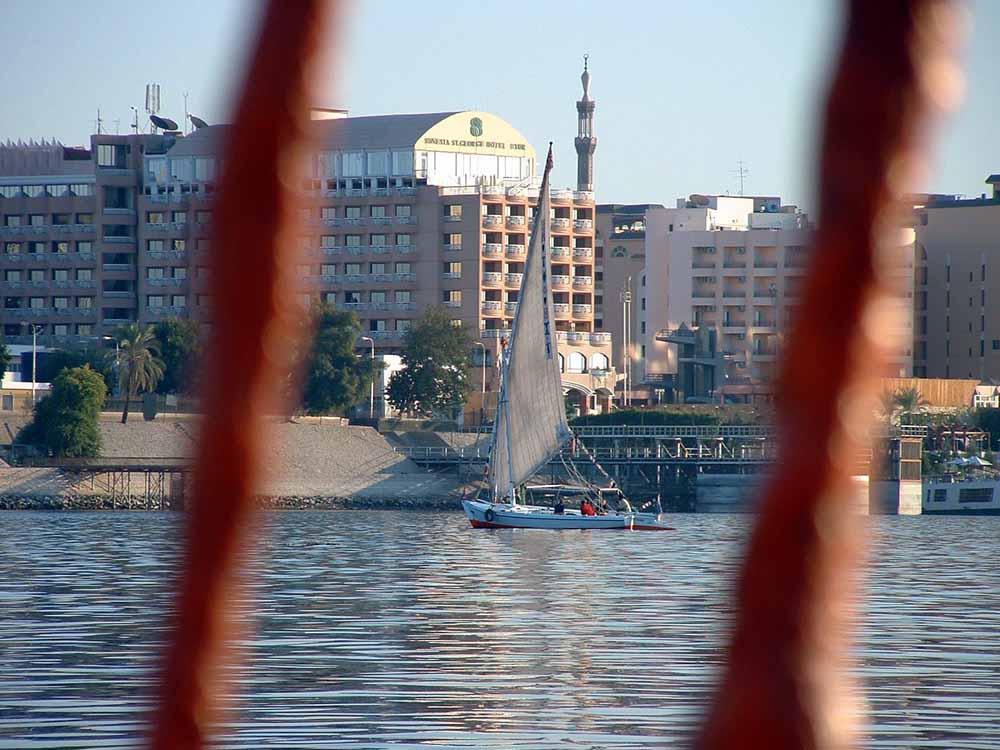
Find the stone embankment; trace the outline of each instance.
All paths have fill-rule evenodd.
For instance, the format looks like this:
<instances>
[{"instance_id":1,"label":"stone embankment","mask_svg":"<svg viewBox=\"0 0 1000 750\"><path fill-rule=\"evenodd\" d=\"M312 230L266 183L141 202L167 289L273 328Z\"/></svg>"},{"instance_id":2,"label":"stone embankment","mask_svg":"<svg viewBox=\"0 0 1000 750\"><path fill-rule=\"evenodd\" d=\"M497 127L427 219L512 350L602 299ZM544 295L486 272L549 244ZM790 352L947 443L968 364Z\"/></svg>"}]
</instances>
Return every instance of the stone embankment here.
<instances>
[{"instance_id":1,"label":"stone embankment","mask_svg":"<svg viewBox=\"0 0 1000 750\"><path fill-rule=\"evenodd\" d=\"M258 488L259 505L268 508L342 508L458 509L463 488L455 476L422 469L393 448L393 444L372 428L346 425L339 420L304 419L293 422L269 421L261 428L267 431L264 476ZM51 468L24 468L0 466L0 509L154 509L182 506L184 494L189 494L189 482L179 471L163 480L167 491L149 494L149 478L138 470L114 475L80 473ZM132 420L126 426L111 418L101 421L103 460L127 459L133 465L145 458L158 467L170 458L179 464L192 455L198 430L197 419Z\"/></svg>"}]
</instances>

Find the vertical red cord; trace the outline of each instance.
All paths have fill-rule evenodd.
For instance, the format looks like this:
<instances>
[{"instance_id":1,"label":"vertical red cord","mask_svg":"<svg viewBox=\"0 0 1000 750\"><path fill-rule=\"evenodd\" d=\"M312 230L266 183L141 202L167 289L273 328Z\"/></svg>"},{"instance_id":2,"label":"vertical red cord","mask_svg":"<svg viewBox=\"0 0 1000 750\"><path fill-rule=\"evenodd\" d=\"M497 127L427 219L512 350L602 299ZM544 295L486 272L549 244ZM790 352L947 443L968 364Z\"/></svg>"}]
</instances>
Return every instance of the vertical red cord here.
<instances>
[{"instance_id":1,"label":"vertical red cord","mask_svg":"<svg viewBox=\"0 0 1000 750\"><path fill-rule=\"evenodd\" d=\"M177 601L177 616L166 654L151 746L160 750L203 747L223 699L220 674L234 600L239 553L249 547L248 518L260 474L261 443L258 422L261 415L279 413L282 376L299 328L292 318L294 292L288 267L294 267L294 238L288 232L294 222L295 191L308 145L309 85L325 26L328 5L317 0L269 0L263 11L259 35L229 132L217 201L214 206L213 275L214 321L208 356L205 417L199 442L193 497L188 513L188 543Z\"/></svg>"}]
</instances>

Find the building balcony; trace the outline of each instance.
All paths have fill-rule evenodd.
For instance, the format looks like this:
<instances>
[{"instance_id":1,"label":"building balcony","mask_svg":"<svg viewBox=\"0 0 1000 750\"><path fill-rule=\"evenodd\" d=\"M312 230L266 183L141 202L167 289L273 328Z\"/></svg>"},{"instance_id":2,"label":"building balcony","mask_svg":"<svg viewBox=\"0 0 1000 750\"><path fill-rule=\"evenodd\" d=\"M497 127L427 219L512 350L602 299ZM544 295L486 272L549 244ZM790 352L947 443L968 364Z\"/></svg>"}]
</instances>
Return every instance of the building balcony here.
<instances>
[{"instance_id":1,"label":"building balcony","mask_svg":"<svg viewBox=\"0 0 1000 750\"><path fill-rule=\"evenodd\" d=\"M571 287L572 281L571 277L567 275L554 275L550 276L552 288L555 289L568 289Z\"/></svg>"},{"instance_id":2,"label":"building balcony","mask_svg":"<svg viewBox=\"0 0 1000 750\"><path fill-rule=\"evenodd\" d=\"M393 223L393 217L387 216L377 216L375 217L371 217L371 224L378 226L382 226L389 225ZM406 218L404 217L398 217L401 218Z\"/></svg>"},{"instance_id":3,"label":"building balcony","mask_svg":"<svg viewBox=\"0 0 1000 750\"><path fill-rule=\"evenodd\" d=\"M416 246L411 244L407 244L403 245L394 245L395 252L402 254L410 254L415 252Z\"/></svg>"},{"instance_id":4,"label":"building balcony","mask_svg":"<svg viewBox=\"0 0 1000 750\"><path fill-rule=\"evenodd\" d=\"M509 244L505 246L506 257L509 259L520 261L526 257L526 249L524 245L516 244Z\"/></svg>"},{"instance_id":5,"label":"building balcony","mask_svg":"<svg viewBox=\"0 0 1000 750\"><path fill-rule=\"evenodd\" d=\"M463 248L461 244L444 243L443 248L446 251L459 251Z\"/></svg>"},{"instance_id":6,"label":"building balcony","mask_svg":"<svg viewBox=\"0 0 1000 750\"><path fill-rule=\"evenodd\" d=\"M573 223L573 228L577 231L585 232L593 229L593 219L576 219Z\"/></svg>"},{"instance_id":7,"label":"building balcony","mask_svg":"<svg viewBox=\"0 0 1000 750\"><path fill-rule=\"evenodd\" d=\"M341 255L344 251L344 246L325 246L320 248L321 254L325 256Z\"/></svg>"},{"instance_id":8,"label":"building balcony","mask_svg":"<svg viewBox=\"0 0 1000 750\"><path fill-rule=\"evenodd\" d=\"M565 204L572 202L574 198L574 193L572 190L560 189L550 191L550 198L552 203Z\"/></svg>"},{"instance_id":9,"label":"building balcony","mask_svg":"<svg viewBox=\"0 0 1000 750\"><path fill-rule=\"evenodd\" d=\"M114 272L116 271L125 272L134 272L135 268L134 264L126 263L102 263L102 271Z\"/></svg>"},{"instance_id":10,"label":"building balcony","mask_svg":"<svg viewBox=\"0 0 1000 750\"><path fill-rule=\"evenodd\" d=\"M777 293L772 294L768 291L754 291L753 302L756 305L772 305L776 304L777 298Z\"/></svg>"},{"instance_id":11,"label":"building balcony","mask_svg":"<svg viewBox=\"0 0 1000 750\"><path fill-rule=\"evenodd\" d=\"M370 245L369 249L372 254L387 254L392 251L392 247L388 245Z\"/></svg>"},{"instance_id":12,"label":"building balcony","mask_svg":"<svg viewBox=\"0 0 1000 750\"><path fill-rule=\"evenodd\" d=\"M508 200L524 200L527 196L527 191L524 187L518 186L506 188L506 196Z\"/></svg>"},{"instance_id":13,"label":"building balcony","mask_svg":"<svg viewBox=\"0 0 1000 750\"><path fill-rule=\"evenodd\" d=\"M55 288L75 288L86 289L94 287L94 281L86 279L68 279L52 281Z\"/></svg>"},{"instance_id":14,"label":"building balcony","mask_svg":"<svg viewBox=\"0 0 1000 750\"><path fill-rule=\"evenodd\" d=\"M593 249L588 247L578 247L573 249L573 257L575 261L588 261L593 258Z\"/></svg>"},{"instance_id":15,"label":"building balcony","mask_svg":"<svg viewBox=\"0 0 1000 750\"><path fill-rule=\"evenodd\" d=\"M572 306L573 318L589 318L592 314L592 306L589 304L575 304Z\"/></svg>"},{"instance_id":16,"label":"building balcony","mask_svg":"<svg viewBox=\"0 0 1000 750\"><path fill-rule=\"evenodd\" d=\"M568 259L572 256L572 249L568 246L554 246L550 248L550 256L553 261Z\"/></svg>"},{"instance_id":17,"label":"building balcony","mask_svg":"<svg viewBox=\"0 0 1000 750\"><path fill-rule=\"evenodd\" d=\"M442 217L443 222L450 223L458 222L462 221L462 215L446 214Z\"/></svg>"},{"instance_id":18,"label":"building balcony","mask_svg":"<svg viewBox=\"0 0 1000 750\"><path fill-rule=\"evenodd\" d=\"M183 315L187 310L187 306L148 306L145 310L150 316L161 317L177 317Z\"/></svg>"},{"instance_id":19,"label":"building balcony","mask_svg":"<svg viewBox=\"0 0 1000 750\"><path fill-rule=\"evenodd\" d=\"M571 220L567 218L553 218L551 221L551 227L553 231L566 231L570 229L571 225Z\"/></svg>"},{"instance_id":20,"label":"building balcony","mask_svg":"<svg viewBox=\"0 0 1000 750\"><path fill-rule=\"evenodd\" d=\"M394 217L396 224L403 225L414 225L418 223L417 216L400 216Z\"/></svg>"},{"instance_id":21,"label":"building balcony","mask_svg":"<svg viewBox=\"0 0 1000 750\"><path fill-rule=\"evenodd\" d=\"M488 301L490 300L481 302L481 311L484 316L493 317L498 317L502 315L504 302L500 301Z\"/></svg>"},{"instance_id":22,"label":"building balcony","mask_svg":"<svg viewBox=\"0 0 1000 750\"><path fill-rule=\"evenodd\" d=\"M506 315L511 316L515 315L517 310L518 304L517 302L505 302L504 305L504 311Z\"/></svg>"},{"instance_id":23,"label":"building balcony","mask_svg":"<svg viewBox=\"0 0 1000 750\"><path fill-rule=\"evenodd\" d=\"M504 279L506 286L518 288L520 287L523 279L523 273L506 273Z\"/></svg>"},{"instance_id":24,"label":"building balcony","mask_svg":"<svg viewBox=\"0 0 1000 750\"><path fill-rule=\"evenodd\" d=\"M728 260L728 259L724 261L723 267L726 269L744 269L748 266L745 260Z\"/></svg>"},{"instance_id":25,"label":"building balcony","mask_svg":"<svg viewBox=\"0 0 1000 750\"><path fill-rule=\"evenodd\" d=\"M149 286L156 287L180 287L186 283L187 279L185 278L179 278L166 277L162 278L147 278L146 282Z\"/></svg>"},{"instance_id":26,"label":"building balcony","mask_svg":"<svg viewBox=\"0 0 1000 750\"><path fill-rule=\"evenodd\" d=\"M563 303L553 303L553 310L556 318L563 320L571 318L571 305Z\"/></svg>"},{"instance_id":27,"label":"building balcony","mask_svg":"<svg viewBox=\"0 0 1000 750\"><path fill-rule=\"evenodd\" d=\"M119 299L134 299L136 296L136 292L129 290L102 290L102 296L106 298Z\"/></svg>"},{"instance_id":28,"label":"building balcony","mask_svg":"<svg viewBox=\"0 0 1000 750\"><path fill-rule=\"evenodd\" d=\"M461 279L461 271L454 272L448 271L450 272L442 272L442 279L450 280Z\"/></svg>"},{"instance_id":29,"label":"building balcony","mask_svg":"<svg viewBox=\"0 0 1000 750\"><path fill-rule=\"evenodd\" d=\"M351 311L367 311L369 308L369 304L362 302L338 302L336 306L338 310Z\"/></svg>"},{"instance_id":30,"label":"building balcony","mask_svg":"<svg viewBox=\"0 0 1000 750\"><path fill-rule=\"evenodd\" d=\"M595 199L595 195L593 191L573 191L572 195L575 202L588 203L593 203Z\"/></svg>"},{"instance_id":31,"label":"building balcony","mask_svg":"<svg viewBox=\"0 0 1000 750\"><path fill-rule=\"evenodd\" d=\"M351 189L347 189L343 191L344 196L349 197L366 197L368 194L368 190L364 189L353 188Z\"/></svg>"},{"instance_id":32,"label":"building balcony","mask_svg":"<svg viewBox=\"0 0 1000 750\"><path fill-rule=\"evenodd\" d=\"M417 189L413 187L400 186L395 188L396 193L401 196L417 196Z\"/></svg>"},{"instance_id":33,"label":"building balcony","mask_svg":"<svg viewBox=\"0 0 1000 750\"><path fill-rule=\"evenodd\" d=\"M493 288L499 288L503 286L504 274L500 272L484 272L482 276L482 283L484 287Z\"/></svg>"},{"instance_id":34,"label":"building balcony","mask_svg":"<svg viewBox=\"0 0 1000 750\"><path fill-rule=\"evenodd\" d=\"M526 224L526 217L522 215L508 215L506 218L506 224L508 228L513 229L523 228Z\"/></svg>"},{"instance_id":35,"label":"building balcony","mask_svg":"<svg viewBox=\"0 0 1000 750\"><path fill-rule=\"evenodd\" d=\"M777 326L777 320L755 319L752 326L760 331L767 331L776 330Z\"/></svg>"},{"instance_id":36,"label":"building balcony","mask_svg":"<svg viewBox=\"0 0 1000 750\"><path fill-rule=\"evenodd\" d=\"M769 269L774 269L778 267L777 260L773 259L754 259L754 268Z\"/></svg>"},{"instance_id":37,"label":"building balcony","mask_svg":"<svg viewBox=\"0 0 1000 750\"><path fill-rule=\"evenodd\" d=\"M104 236L102 241L106 244L135 244L137 238L128 236Z\"/></svg>"},{"instance_id":38,"label":"building balcony","mask_svg":"<svg viewBox=\"0 0 1000 750\"><path fill-rule=\"evenodd\" d=\"M504 195L504 188L499 185L484 185L481 189L482 196L501 197Z\"/></svg>"},{"instance_id":39,"label":"building balcony","mask_svg":"<svg viewBox=\"0 0 1000 750\"><path fill-rule=\"evenodd\" d=\"M340 275L332 274L328 274L326 275L321 275L318 277L321 284L326 285L334 285L342 283L342 278Z\"/></svg>"},{"instance_id":40,"label":"building balcony","mask_svg":"<svg viewBox=\"0 0 1000 750\"><path fill-rule=\"evenodd\" d=\"M390 193L390 188L376 188L371 190L371 195L374 197L389 197Z\"/></svg>"},{"instance_id":41,"label":"building balcony","mask_svg":"<svg viewBox=\"0 0 1000 750\"><path fill-rule=\"evenodd\" d=\"M492 329L489 328L480 330L480 338L493 339L497 339L509 337L511 332L510 329L498 329L500 328Z\"/></svg>"},{"instance_id":42,"label":"building balcony","mask_svg":"<svg viewBox=\"0 0 1000 750\"><path fill-rule=\"evenodd\" d=\"M573 289L590 289L593 285L593 278L589 276L574 276L572 282Z\"/></svg>"},{"instance_id":43,"label":"building balcony","mask_svg":"<svg viewBox=\"0 0 1000 750\"><path fill-rule=\"evenodd\" d=\"M482 218L482 223L484 227L502 227L504 222L503 216L498 214L485 214Z\"/></svg>"},{"instance_id":44,"label":"building balcony","mask_svg":"<svg viewBox=\"0 0 1000 750\"><path fill-rule=\"evenodd\" d=\"M111 317L102 319L102 325L109 327L117 327L127 325L134 322L135 319Z\"/></svg>"},{"instance_id":45,"label":"building balcony","mask_svg":"<svg viewBox=\"0 0 1000 750\"><path fill-rule=\"evenodd\" d=\"M716 262L713 260L694 260L692 263L692 269L716 269Z\"/></svg>"},{"instance_id":46,"label":"building balcony","mask_svg":"<svg viewBox=\"0 0 1000 750\"><path fill-rule=\"evenodd\" d=\"M483 255L488 258L504 258L504 248L502 244L498 243L485 243L483 246Z\"/></svg>"},{"instance_id":47,"label":"building balcony","mask_svg":"<svg viewBox=\"0 0 1000 750\"><path fill-rule=\"evenodd\" d=\"M391 274L393 280L401 282L415 282L417 277L415 272L400 272Z\"/></svg>"},{"instance_id":48,"label":"building balcony","mask_svg":"<svg viewBox=\"0 0 1000 750\"><path fill-rule=\"evenodd\" d=\"M165 222L145 222L145 230L150 233L158 233L170 231L173 227L171 223Z\"/></svg>"}]
</instances>

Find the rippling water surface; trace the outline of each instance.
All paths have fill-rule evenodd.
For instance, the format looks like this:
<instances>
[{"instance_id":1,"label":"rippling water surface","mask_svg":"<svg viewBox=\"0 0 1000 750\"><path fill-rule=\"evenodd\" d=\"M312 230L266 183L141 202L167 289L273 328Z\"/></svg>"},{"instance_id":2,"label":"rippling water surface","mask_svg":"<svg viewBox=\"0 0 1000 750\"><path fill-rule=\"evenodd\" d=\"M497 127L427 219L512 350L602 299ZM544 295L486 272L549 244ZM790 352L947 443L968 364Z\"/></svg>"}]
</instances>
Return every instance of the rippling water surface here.
<instances>
[{"instance_id":1,"label":"rippling water surface","mask_svg":"<svg viewBox=\"0 0 1000 750\"><path fill-rule=\"evenodd\" d=\"M242 642L246 658L229 673L243 700L228 722L220 747L347 748L638 748L676 746L689 739L712 686L729 611L726 597L750 519L737 516L677 516L675 534L471 531L461 515L381 512L285 513L269 514L249 594L257 631ZM2 513L0 517L0 748L58 748L136 746L141 734L178 551L179 517L171 514L82 514ZM1000 518L936 518L868 518L875 546L858 661L870 705L867 745L873 748L987 748L1000 746Z\"/></svg>"}]
</instances>

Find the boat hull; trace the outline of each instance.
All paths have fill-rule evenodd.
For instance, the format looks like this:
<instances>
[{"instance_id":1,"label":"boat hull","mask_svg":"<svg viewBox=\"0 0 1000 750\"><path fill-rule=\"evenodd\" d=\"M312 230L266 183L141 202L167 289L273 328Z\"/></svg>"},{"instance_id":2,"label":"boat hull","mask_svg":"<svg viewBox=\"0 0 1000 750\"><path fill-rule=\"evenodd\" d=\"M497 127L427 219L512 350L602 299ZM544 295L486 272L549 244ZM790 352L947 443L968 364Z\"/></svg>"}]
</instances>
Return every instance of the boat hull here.
<instances>
[{"instance_id":1,"label":"boat hull","mask_svg":"<svg viewBox=\"0 0 1000 750\"><path fill-rule=\"evenodd\" d=\"M574 510L568 510L562 514L557 514L547 507L497 504L474 500L463 500L463 508L473 528L512 528L566 530L669 530L657 514L632 513L585 516Z\"/></svg>"}]
</instances>

